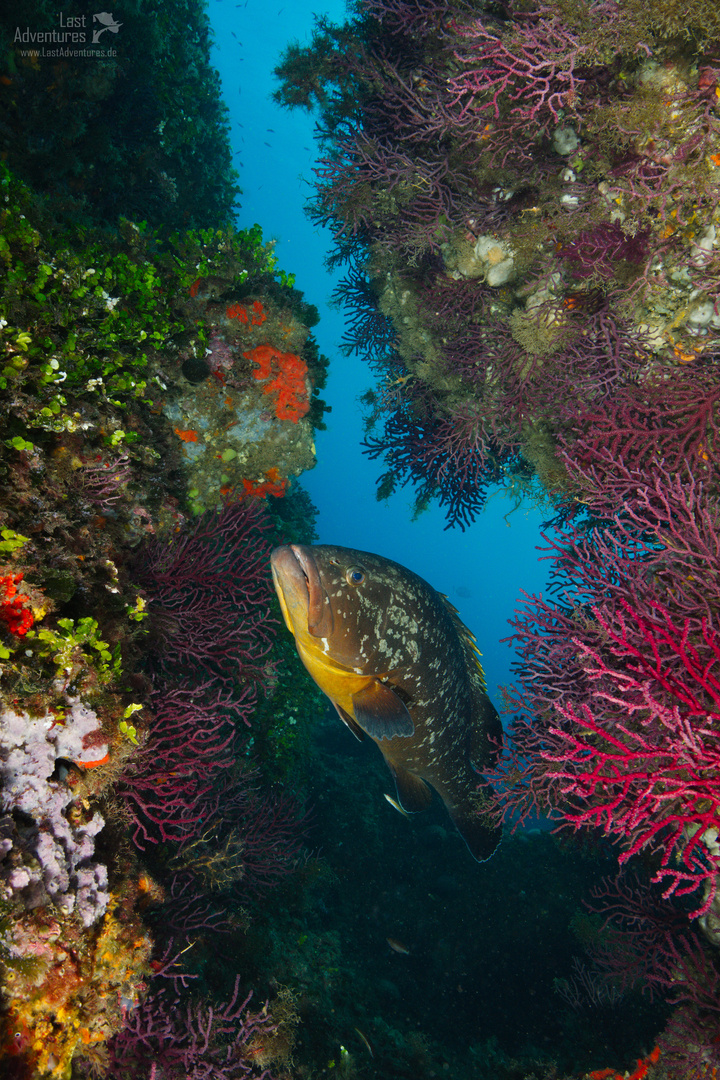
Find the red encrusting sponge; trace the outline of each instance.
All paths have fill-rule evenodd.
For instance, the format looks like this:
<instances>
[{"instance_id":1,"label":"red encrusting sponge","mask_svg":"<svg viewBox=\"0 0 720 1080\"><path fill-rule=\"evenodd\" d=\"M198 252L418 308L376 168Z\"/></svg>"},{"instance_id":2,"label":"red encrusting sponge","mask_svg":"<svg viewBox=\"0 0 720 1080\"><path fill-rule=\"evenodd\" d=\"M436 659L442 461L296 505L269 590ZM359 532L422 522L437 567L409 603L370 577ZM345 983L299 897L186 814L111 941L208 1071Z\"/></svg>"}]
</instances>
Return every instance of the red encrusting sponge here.
<instances>
[{"instance_id":1,"label":"red encrusting sponge","mask_svg":"<svg viewBox=\"0 0 720 1080\"><path fill-rule=\"evenodd\" d=\"M306 380L308 366L297 356L291 353L283 353L269 345L260 345L242 355L252 361L259 366L252 374L259 380L270 379L262 392L276 394L275 408L276 416L282 420L289 420L295 423L310 410Z\"/></svg>"},{"instance_id":2,"label":"red encrusting sponge","mask_svg":"<svg viewBox=\"0 0 720 1080\"><path fill-rule=\"evenodd\" d=\"M24 606L29 599L26 595L17 593L16 585L24 578L22 573L0 576L0 618L4 621L11 633L22 637L32 625L34 620L32 611Z\"/></svg>"}]
</instances>

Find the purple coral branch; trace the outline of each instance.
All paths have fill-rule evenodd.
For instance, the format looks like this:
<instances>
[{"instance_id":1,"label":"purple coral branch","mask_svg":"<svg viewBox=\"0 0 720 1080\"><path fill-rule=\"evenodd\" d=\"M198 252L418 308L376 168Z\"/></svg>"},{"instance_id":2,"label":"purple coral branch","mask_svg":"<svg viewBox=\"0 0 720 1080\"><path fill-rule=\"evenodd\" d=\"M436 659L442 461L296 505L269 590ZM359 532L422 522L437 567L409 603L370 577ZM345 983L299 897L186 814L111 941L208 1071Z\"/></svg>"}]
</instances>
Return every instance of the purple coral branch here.
<instances>
[{"instance_id":1,"label":"purple coral branch","mask_svg":"<svg viewBox=\"0 0 720 1080\"><path fill-rule=\"evenodd\" d=\"M154 712L147 740L131 760L120 782L118 792L134 822L133 841L142 851L147 843L176 842L197 835L216 800L215 787L220 774L234 765L239 734L229 714L251 708L255 695L251 687L245 687L241 700L209 682L194 689L175 688L159 695L151 702Z\"/></svg>"},{"instance_id":2,"label":"purple coral branch","mask_svg":"<svg viewBox=\"0 0 720 1080\"><path fill-rule=\"evenodd\" d=\"M547 8L541 8L532 18L514 26L514 32L509 39L494 33L479 20L458 29L458 35L468 43L465 51L455 51L455 59L466 68L463 72L449 81L451 101L462 106L458 119L463 117L469 107L481 113L488 112L497 120L507 112L507 103L511 104L510 113L521 126L533 122L545 113L545 125L550 119L559 124L580 93L585 81L577 72L581 60L589 50L589 46L582 44L563 24L558 15Z\"/></svg>"},{"instance_id":3,"label":"purple coral branch","mask_svg":"<svg viewBox=\"0 0 720 1080\"><path fill-rule=\"evenodd\" d=\"M94 462L86 462L77 474L78 489L80 496L106 513L112 511L121 497L122 490L132 476L132 470L129 457L125 453L112 461L98 460Z\"/></svg>"},{"instance_id":4,"label":"purple coral branch","mask_svg":"<svg viewBox=\"0 0 720 1080\"><path fill-rule=\"evenodd\" d=\"M234 678L258 678L260 661L269 651L274 633L274 623L270 616L270 586L267 564L269 549L266 517L257 499L225 505L219 510L206 512L190 527L169 541L152 541L145 546L135 566L135 576L146 593L149 609L162 640L161 662L198 673L199 678L211 667L218 679L229 685Z\"/></svg>"},{"instance_id":5,"label":"purple coral branch","mask_svg":"<svg viewBox=\"0 0 720 1080\"><path fill-rule=\"evenodd\" d=\"M269 1070L256 1068L255 1059L264 1041L277 1029L266 1005L257 1013L249 1012L252 991L240 1001L240 977L237 975L231 999L215 1007L205 1002L189 1003L183 1009L168 1000L164 989L148 996L138 1007L125 1015L125 1028L112 1040L107 1076L112 1080L122 1080L132 1069L135 1076L148 1068L170 1080L238 1080L251 1075L257 1080L270 1077Z\"/></svg>"}]
</instances>

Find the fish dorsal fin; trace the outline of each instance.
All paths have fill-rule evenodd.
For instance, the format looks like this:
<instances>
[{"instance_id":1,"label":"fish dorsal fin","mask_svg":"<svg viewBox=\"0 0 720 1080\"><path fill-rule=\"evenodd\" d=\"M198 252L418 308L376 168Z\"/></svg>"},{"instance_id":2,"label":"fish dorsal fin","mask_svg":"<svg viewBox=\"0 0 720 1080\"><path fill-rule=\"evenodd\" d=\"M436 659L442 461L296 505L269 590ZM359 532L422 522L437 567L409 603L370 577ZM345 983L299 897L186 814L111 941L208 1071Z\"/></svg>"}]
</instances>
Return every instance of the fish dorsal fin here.
<instances>
[{"instance_id":1,"label":"fish dorsal fin","mask_svg":"<svg viewBox=\"0 0 720 1080\"><path fill-rule=\"evenodd\" d=\"M352 697L353 708L355 719L362 729L375 739L389 739L399 736L408 737L414 734L414 723L403 701L387 686L375 679Z\"/></svg>"},{"instance_id":2,"label":"fish dorsal fin","mask_svg":"<svg viewBox=\"0 0 720 1080\"><path fill-rule=\"evenodd\" d=\"M439 594L449 613L466 657L466 661L470 670L474 670L479 673L482 689L486 689L486 681L481 662L481 654L478 648L475 636L463 622L458 611L445 594Z\"/></svg>"},{"instance_id":3,"label":"fish dorsal fin","mask_svg":"<svg viewBox=\"0 0 720 1080\"><path fill-rule=\"evenodd\" d=\"M389 767L395 780L399 804L404 811L411 813L419 812L428 808L432 801L432 792L426 783L419 777L403 767L388 761Z\"/></svg>"},{"instance_id":4,"label":"fish dorsal fin","mask_svg":"<svg viewBox=\"0 0 720 1080\"><path fill-rule=\"evenodd\" d=\"M366 733L348 713L337 703L333 702L336 710L341 719L359 741L363 741L366 737Z\"/></svg>"}]
</instances>

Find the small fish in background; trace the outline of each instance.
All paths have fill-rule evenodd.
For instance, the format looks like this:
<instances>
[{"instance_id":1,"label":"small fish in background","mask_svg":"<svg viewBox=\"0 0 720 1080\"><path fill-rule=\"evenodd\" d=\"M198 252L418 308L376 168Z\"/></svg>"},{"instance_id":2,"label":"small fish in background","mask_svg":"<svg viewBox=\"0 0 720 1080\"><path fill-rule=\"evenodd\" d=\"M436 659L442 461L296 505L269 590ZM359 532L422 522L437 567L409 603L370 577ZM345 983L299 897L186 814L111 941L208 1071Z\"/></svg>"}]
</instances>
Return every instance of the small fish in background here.
<instances>
[{"instance_id":1,"label":"small fish in background","mask_svg":"<svg viewBox=\"0 0 720 1080\"><path fill-rule=\"evenodd\" d=\"M365 1035L359 1028L355 1027L354 1029L363 1044L368 1052L371 1058L374 1058L374 1052L370 1043L368 1039Z\"/></svg>"},{"instance_id":2,"label":"small fish in background","mask_svg":"<svg viewBox=\"0 0 720 1080\"><path fill-rule=\"evenodd\" d=\"M384 792L384 797L391 806L395 809L403 816L410 819L411 815L397 802L397 800L390 795Z\"/></svg>"},{"instance_id":3,"label":"small fish in background","mask_svg":"<svg viewBox=\"0 0 720 1080\"><path fill-rule=\"evenodd\" d=\"M407 956L411 955L410 949L403 943L397 939L387 936L386 941L391 950L397 954Z\"/></svg>"},{"instance_id":4,"label":"small fish in background","mask_svg":"<svg viewBox=\"0 0 720 1080\"><path fill-rule=\"evenodd\" d=\"M379 747L396 781L398 809L410 814L427 808L432 800L430 785L438 793L475 860L484 861L492 855L501 839L501 828L486 814L493 793L480 774L494 766L502 740L502 724L487 694L475 640L448 600L412 571L382 556L340 547L288 545L274 549L271 558L272 573L286 625L293 634L300 658L317 685L332 701L341 719L359 739L370 737Z\"/></svg>"}]
</instances>

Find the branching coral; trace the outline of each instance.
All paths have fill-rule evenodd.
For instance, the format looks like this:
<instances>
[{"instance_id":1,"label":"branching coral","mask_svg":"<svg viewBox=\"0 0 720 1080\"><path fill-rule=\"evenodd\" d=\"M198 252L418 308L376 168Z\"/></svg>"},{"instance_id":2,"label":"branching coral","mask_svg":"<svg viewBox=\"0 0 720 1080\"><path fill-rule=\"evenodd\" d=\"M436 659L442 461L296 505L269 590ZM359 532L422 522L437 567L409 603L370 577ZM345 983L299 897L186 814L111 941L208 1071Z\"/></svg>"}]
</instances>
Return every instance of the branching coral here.
<instances>
[{"instance_id":1,"label":"branching coral","mask_svg":"<svg viewBox=\"0 0 720 1080\"><path fill-rule=\"evenodd\" d=\"M565 724L548 728L546 747L539 754L548 765L546 775L563 807L563 819L577 827L594 825L623 840L622 863L644 848L662 850L662 857L654 879L665 884L665 895L693 893L704 885L703 896L694 914L704 914L714 902L720 861L718 838L720 795L715 779L720 761L720 641L706 629L697 648L689 640L688 628L677 627L660 607L653 622L642 618L624 603L624 613L613 627L595 612L606 639L603 656L576 639L574 643L591 684L591 705L556 707ZM683 669L682 678L663 660L666 652L674 653Z\"/></svg>"},{"instance_id":2,"label":"branching coral","mask_svg":"<svg viewBox=\"0 0 720 1080\"><path fill-rule=\"evenodd\" d=\"M519 674L523 692L516 704L534 714L536 723L516 722L516 742L526 763L508 799L523 813L533 806L556 809L562 819L578 826L595 824L621 840L623 861L645 847L660 854L655 873L668 892L693 893L696 914L714 906L718 872L716 755L720 716L719 652L716 596L720 577L720 552L717 539L717 506L712 490L697 482L672 475L665 465L643 468L646 451L629 431L608 456L605 437L590 435L575 448L582 465L566 449L566 464L588 499L590 515L565 525L550 542L557 593L553 601L532 597L514 623L521 659Z\"/></svg>"},{"instance_id":3,"label":"branching coral","mask_svg":"<svg viewBox=\"0 0 720 1080\"><path fill-rule=\"evenodd\" d=\"M372 288L368 275L359 266L353 265L349 269L345 277L336 287L333 293L333 299L346 307L345 330L341 345L350 352L355 352L364 359L372 361L383 357L391 350L396 334L391 320L380 312L377 305L377 297Z\"/></svg>"},{"instance_id":4,"label":"branching coral","mask_svg":"<svg viewBox=\"0 0 720 1080\"><path fill-rule=\"evenodd\" d=\"M449 528L458 524L463 531L482 509L488 485L502 476L505 455L500 454L483 431L482 422L468 415L462 425L455 419L439 416L431 400L418 397L411 405L407 391L402 404L390 417L385 419L381 438L369 434L365 441L366 452L372 458L382 457L390 471L380 481L379 498L388 495L397 483L413 483L417 488L416 507L418 511L436 496L447 511Z\"/></svg>"},{"instance_id":5,"label":"branching coral","mask_svg":"<svg viewBox=\"0 0 720 1080\"><path fill-rule=\"evenodd\" d=\"M580 98L586 94L588 81L583 71L598 58L594 45L582 40L551 4L543 5L515 22L509 34L497 31L481 19L459 29L461 44L455 54L462 72L449 81L451 104L455 111L454 122L460 130L473 127L484 132L490 152L505 164L509 157L530 160L532 145L552 133L552 126L572 124ZM615 22L620 18L614 3L605 3L597 12L598 20Z\"/></svg>"},{"instance_id":6,"label":"branching coral","mask_svg":"<svg viewBox=\"0 0 720 1080\"><path fill-rule=\"evenodd\" d=\"M165 841L179 842L202 831L209 807L215 804L218 778L232 766L238 744L238 733L235 727L233 714L246 720L251 712L252 696L246 701L244 711L240 701L208 682L204 685L166 690L152 701L153 715L148 736L143 746L133 757L121 780L119 792L134 823L133 840L139 848Z\"/></svg>"},{"instance_id":7,"label":"branching coral","mask_svg":"<svg viewBox=\"0 0 720 1080\"><path fill-rule=\"evenodd\" d=\"M151 541L141 552L136 563L136 578L147 594L148 607L163 643L162 664L198 672L211 665L221 681L230 682L235 677L254 678L271 641L269 613L270 590L266 570L268 543L266 536L268 525L259 500L248 500L208 512L170 541Z\"/></svg>"},{"instance_id":8,"label":"branching coral","mask_svg":"<svg viewBox=\"0 0 720 1080\"><path fill-rule=\"evenodd\" d=\"M275 1026L267 1005L255 1013L248 1009L252 993L240 1000L240 979L238 975L231 999L219 1004L200 1002L186 1006L182 1011L169 1002L163 990L158 991L127 1016L125 1029L113 1040L107 1076L113 1080L121 1080L138 1075L138 1071L150 1068L153 1076L159 1068L168 1080L238 1080L243 1077L254 1076L260 1080L271 1077L267 1069L254 1069L254 1046L273 1033Z\"/></svg>"}]
</instances>

